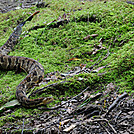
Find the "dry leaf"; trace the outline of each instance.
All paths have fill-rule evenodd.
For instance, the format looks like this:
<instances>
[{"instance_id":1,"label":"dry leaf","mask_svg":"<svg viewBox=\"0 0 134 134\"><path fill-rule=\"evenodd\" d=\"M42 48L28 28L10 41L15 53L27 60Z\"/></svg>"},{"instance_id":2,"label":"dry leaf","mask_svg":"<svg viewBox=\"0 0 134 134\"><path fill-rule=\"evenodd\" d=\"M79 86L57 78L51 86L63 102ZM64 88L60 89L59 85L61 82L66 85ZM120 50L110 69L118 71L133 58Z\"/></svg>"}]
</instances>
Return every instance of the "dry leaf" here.
<instances>
[{"instance_id":1,"label":"dry leaf","mask_svg":"<svg viewBox=\"0 0 134 134\"><path fill-rule=\"evenodd\" d=\"M69 119L65 120L61 122L60 121L61 125L62 125L66 124L72 119Z\"/></svg>"},{"instance_id":2,"label":"dry leaf","mask_svg":"<svg viewBox=\"0 0 134 134\"><path fill-rule=\"evenodd\" d=\"M102 69L106 67L104 66L98 68L94 70L93 71L93 72L97 72Z\"/></svg>"},{"instance_id":3,"label":"dry leaf","mask_svg":"<svg viewBox=\"0 0 134 134\"><path fill-rule=\"evenodd\" d=\"M67 61L71 61L76 60L74 61L82 60L77 58L76 58L72 58Z\"/></svg>"},{"instance_id":4,"label":"dry leaf","mask_svg":"<svg viewBox=\"0 0 134 134\"><path fill-rule=\"evenodd\" d=\"M84 95L83 99L85 99L89 97L90 96L90 92L88 91L87 91L83 93Z\"/></svg>"},{"instance_id":5,"label":"dry leaf","mask_svg":"<svg viewBox=\"0 0 134 134\"><path fill-rule=\"evenodd\" d=\"M72 130L72 129L76 127L76 124L73 124L67 128L62 131L67 132L68 132Z\"/></svg>"},{"instance_id":6,"label":"dry leaf","mask_svg":"<svg viewBox=\"0 0 134 134\"><path fill-rule=\"evenodd\" d=\"M97 34L91 34L93 35L89 35L85 37L84 36L84 40L87 40L91 37L95 37L99 35Z\"/></svg>"},{"instance_id":7,"label":"dry leaf","mask_svg":"<svg viewBox=\"0 0 134 134\"><path fill-rule=\"evenodd\" d=\"M54 20L50 22L46 25L49 25L57 20Z\"/></svg>"}]
</instances>

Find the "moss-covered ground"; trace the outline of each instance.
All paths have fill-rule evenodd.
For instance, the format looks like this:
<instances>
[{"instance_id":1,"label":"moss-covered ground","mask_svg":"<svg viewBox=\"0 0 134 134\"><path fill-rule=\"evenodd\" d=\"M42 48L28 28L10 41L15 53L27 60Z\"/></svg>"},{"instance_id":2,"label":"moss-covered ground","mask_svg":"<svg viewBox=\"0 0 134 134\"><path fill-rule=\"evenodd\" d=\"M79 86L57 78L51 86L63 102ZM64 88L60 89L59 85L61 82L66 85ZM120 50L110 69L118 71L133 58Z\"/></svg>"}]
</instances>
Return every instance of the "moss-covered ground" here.
<instances>
[{"instance_id":1,"label":"moss-covered ground","mask_svg":"<svg viewBox=\"0 0 134 134\"><path fill-rule=\"evenodd\" d=\"M98 73L84 74L80 74L69 79L73 83L60 85L59 89L55 89L56 93L49 92L46 96L54 96L57 103L59 98L65 96L73 96L89 85L94 89L99 88L97 89L103 90L106 85L111 82L115 84L119 89L120 93L125 91L130 94L134 93L134 24L134 6L125 2L116 0L88 2L90 1L81 2L77 0L50 0L45 2L49 4L47 7L41 8L33 7L29 9L21 9L9 12L4 14L0 14L0 41L1 39L0 47L4 44L17 25L24 20L31 14L38 10L41 12L34 17L32 21L28 22L23 28L23 32L20 38L18 43L13 51L8 55L20 56L32 58L39 61L43 66L45 71L45 75L51 72L58 71L62 73L66 72L81 64L86 64L87 68L95 64L100 55L105 56L110 45L111 45L109 50L110 54L107 59L103 60L97 67L105 66L105 65L109 64L108 68L101 69ZM16 74L15 71L0 71L0 106L16 98L15 96L16 86L25 78L26 74L22 72ZM0 127L2 127L7 121L11 123L15 121L19 118L26 117L36 113L42 113L42 111L37 109L28 109L21 107L18 108L14 107L12 112L5 115L1 115L0 120ZM35 30L31 30L27 33L28 30L38 25L45 25L55 20L61 16L62 17L64 13L66 14L69 19L69 22L56 28L52 28L46 27ZM103 41L103 45L106 49L99 50L97 54L93 55L89 55L89 52L91 52L95 45L99 45L99 41L102 37ZM92 37L87 40L82 39L85 37L93 34L98 34L98 36L94 38ZM86 78L86 81L78 82L77 80L78 77ZM79 59L68 62L68 60L75 57ZM102 73L105 72L105 74L101 76L96 75L99 73ZM45 94L40 95L45 96Z\"/></svg>"}]
</instances>

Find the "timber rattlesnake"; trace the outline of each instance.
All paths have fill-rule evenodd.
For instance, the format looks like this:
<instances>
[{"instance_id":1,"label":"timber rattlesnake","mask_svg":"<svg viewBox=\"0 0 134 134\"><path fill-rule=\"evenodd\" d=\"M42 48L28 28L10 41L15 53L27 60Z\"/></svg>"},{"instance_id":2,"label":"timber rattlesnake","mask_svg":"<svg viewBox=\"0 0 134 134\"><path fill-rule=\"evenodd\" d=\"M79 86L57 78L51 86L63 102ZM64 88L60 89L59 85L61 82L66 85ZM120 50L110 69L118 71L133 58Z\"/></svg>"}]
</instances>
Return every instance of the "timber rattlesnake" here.
<instances>
[{"instance_id":1,"label":"timber rattlesnake","mask_svg":"<svg viewBox=\"0 0 134 134\"><path fill-rule=\"evenodd\" d=\"M40 12L38 11L33 14L25 21L18 25L14 31L10 36L6 43L1 47L0 48L0 69L9 70L16 70L20 68L27 72L28 74L21 82L17 87L16 94L16 96L19 102L25 107L35 107L44 104L44 105L47 104L53 100L54 99L50 97L46 98L40 97L42 98L33 99L29 99L26 95L26 91L31 88L35 85L41 81L44 76L44 69L40 63L33 59L24 57L12 56L8 56L7 54L11 51L12 51L17 42L17 40L19 37L22 31L22 27L26 22L27 21L31 21L34 15Z\"/></svg>"}]
</instances>

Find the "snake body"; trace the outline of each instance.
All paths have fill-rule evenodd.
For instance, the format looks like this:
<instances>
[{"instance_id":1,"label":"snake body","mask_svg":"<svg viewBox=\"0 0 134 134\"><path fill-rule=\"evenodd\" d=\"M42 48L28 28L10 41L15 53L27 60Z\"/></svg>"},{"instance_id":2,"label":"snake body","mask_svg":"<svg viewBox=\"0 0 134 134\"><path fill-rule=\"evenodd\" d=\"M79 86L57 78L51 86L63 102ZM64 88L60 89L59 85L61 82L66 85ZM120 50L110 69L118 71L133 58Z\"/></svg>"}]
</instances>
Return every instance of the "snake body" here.
<instances>
[{"instance_id":1,"label":"snake body","mask_svg":"<svg viewBox=\"0 0 134 134\"><path fill-rule=\"evenodd\" d=\"M21 104L25 107L35 107L43 104L45 105L52 101L53 99L50 97L46 98L40 97L42 98L33 99L29 99L26 95L26 91L34 86L41 81L44 76L44 69L42 65L40 63L33 59L25 57L13 56L6 55L11 51L12 51L14 47L17 43L17 41L22 31L22 26L24 26L26 22L27 21L31 21L34 15L38 13L40 11L37 11L28 18L28 19L17 26L14 31L10 36L6 43L1 47L0 48L0 69L9 70L17 70L21 68L22 69L29 74L19 83L19 84L16 89L16 97Z\"/></svg>"}]
</instances>

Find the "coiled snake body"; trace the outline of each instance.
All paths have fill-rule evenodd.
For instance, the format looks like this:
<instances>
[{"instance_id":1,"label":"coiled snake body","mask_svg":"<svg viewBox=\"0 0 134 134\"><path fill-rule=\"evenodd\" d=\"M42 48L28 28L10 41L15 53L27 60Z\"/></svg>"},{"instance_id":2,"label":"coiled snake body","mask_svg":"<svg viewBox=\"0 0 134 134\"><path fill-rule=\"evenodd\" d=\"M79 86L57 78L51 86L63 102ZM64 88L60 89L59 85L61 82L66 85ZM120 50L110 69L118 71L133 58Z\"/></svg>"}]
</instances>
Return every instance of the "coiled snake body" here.
<instances>
[{"instance_id":1,"label":"coiled snake body","mask_svg":"<svg viewBox=\"0 0 134 134\"><path fill-rule=\"evenodd\" d=\"M33 59L24 57L12 56L8 56L7 54L11 51L12 51L17 42L17 40L19 37L22 31L22 27L26 22L27 21L31 21L34 15L38 13L40 11L38 11L33 14L25 21L18 25L14 31L10 36L6 43L1 47L0 48L0 69L9 70L17 70L20 68L27 72L28 74L20 83L17 87L16 94L16 96L19 102L25 107L35 107L43 104L45 105L52 101L53 99L50 97L46 98L40 97L42 98L32 99L27 98L26 93L27 90L31 88L35 85L41 81L44 76L44 69L41 64Z\"/></svg>"}]
</instances>

